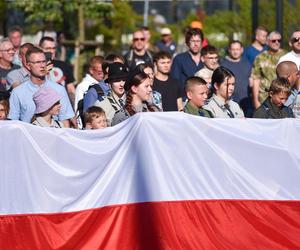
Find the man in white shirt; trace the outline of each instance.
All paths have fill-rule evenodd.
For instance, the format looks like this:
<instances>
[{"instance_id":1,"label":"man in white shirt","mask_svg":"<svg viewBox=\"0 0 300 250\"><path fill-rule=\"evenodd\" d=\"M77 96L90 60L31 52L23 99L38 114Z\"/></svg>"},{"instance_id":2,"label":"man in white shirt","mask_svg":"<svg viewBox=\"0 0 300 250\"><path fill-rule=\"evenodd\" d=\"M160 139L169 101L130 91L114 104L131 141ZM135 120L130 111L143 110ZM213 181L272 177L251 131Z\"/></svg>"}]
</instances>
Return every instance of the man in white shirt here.
<instances>
[{"instance_id":1,"label":"man in white shirt","mask_svg":"<svg viewBox=\"0 0 300 250\"><path fill-rule=\"evenodd\" d=\"M284 55L279 59L278 64L284 61L289 61L294 62L297 66L299 70L300 66L300 30L297 30L293 32L289 40L289 45L292 49L293 50Z\"/></svg>"},{"instance_id":2,"label":"man in white shirt","mask_svg":"<svg viewBox=\"0 0 300 250\"><path fill-rule=\"evenodd\" d=\"M102 69L102 65L104 58L101 56L95 56L90 59L89 63L88 72L79 84L77 85L75 93L75 99L74 110L76 111L78 107L78 102L83 99L84 95L88 90L91 85L98 83L103 80L103 76L104 76Z\"/></svg>"}]
</instances>

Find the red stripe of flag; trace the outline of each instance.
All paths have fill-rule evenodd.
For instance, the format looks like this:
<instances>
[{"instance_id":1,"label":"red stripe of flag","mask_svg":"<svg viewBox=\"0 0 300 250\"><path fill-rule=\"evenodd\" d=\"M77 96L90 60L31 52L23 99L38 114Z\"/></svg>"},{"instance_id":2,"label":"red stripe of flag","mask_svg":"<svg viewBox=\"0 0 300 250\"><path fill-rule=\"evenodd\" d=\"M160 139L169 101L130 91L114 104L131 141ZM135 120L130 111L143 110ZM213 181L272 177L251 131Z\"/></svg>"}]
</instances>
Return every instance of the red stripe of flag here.
<instances>
[{"instance_id":1,"label":"red stripe of flag","mask_svg":"<svg viewBox=\"0 0 300 250\"><path fill-rule=\"evenodd\" d=\"M75 212L50 214L10 215L0 216L0 249L112 249L300 249L300 201L224 200L199 200L195 201L151 202L112 206Z\"/></svg>"}]
</instances>

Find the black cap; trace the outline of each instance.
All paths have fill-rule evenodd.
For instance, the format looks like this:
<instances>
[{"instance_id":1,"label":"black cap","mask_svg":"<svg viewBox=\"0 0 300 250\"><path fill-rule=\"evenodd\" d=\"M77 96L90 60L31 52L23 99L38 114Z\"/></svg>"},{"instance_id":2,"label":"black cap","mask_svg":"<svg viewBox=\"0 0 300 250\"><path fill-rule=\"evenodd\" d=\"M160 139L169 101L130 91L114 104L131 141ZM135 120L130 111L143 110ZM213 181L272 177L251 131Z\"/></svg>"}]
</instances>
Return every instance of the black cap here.
<instances>
[{"instance_id":1,"label":"black cap","mask_svg":"<svg viewBox=\"0 0 300 250\"><path fill-rule=\"evenodd\" d=\"M108 77L105 81L106 83L110 83L123 80L126 81L128 76L128 71L124 64L123 64L119 62L115 62L111 64L110 64L108 68Z\"/></svg>"}]
</instances>

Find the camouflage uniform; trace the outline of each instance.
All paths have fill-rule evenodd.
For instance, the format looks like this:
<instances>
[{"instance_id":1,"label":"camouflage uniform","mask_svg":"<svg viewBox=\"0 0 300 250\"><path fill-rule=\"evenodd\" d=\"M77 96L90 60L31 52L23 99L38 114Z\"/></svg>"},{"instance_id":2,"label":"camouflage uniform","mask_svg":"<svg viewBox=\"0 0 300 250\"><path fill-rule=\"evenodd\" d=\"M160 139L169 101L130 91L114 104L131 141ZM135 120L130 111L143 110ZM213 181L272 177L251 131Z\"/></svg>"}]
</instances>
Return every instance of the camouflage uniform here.
<instances>
[{"instance_id":1,"label":"camouflage uniform","mask_svg":"<svg viewBox=\"0 0 300 250\"><path fill-rule=\"evenodd\" d=\"M259 102L262 103L268 96L268 91L271 83L276 77L276 68L278 61L281 56L285 54L285 51L281 50L276 53L277 54L272 54L268 51L264 51L264 52L257 56L254 62L251 75L251 78L256 79L260 79L259 94Z\"/></svg>"}]
</instances>

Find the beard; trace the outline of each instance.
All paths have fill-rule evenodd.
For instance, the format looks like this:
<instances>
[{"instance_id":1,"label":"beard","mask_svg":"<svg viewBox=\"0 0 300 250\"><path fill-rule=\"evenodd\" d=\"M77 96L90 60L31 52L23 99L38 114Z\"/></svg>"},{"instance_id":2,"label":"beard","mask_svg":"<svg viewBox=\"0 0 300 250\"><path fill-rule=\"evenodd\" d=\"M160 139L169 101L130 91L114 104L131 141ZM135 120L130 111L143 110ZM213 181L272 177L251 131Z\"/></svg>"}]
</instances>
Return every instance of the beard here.
<instances>
[{"instance_id":1,"label":"beard","mask_svg":"<svg viewBox=\"0 0 300 250\"><path fill-rule=\"evenodd\" d=\"M293 45L293 50L296 54L300 54L300 47L299 49L294 46Z\"/></svg>"},{"instance_id":2,"label":"beard","mask_svg":"<svg viewBox=\"0 0 300 250\"><path fill-rule=\"evenodd\" d=\"M190 53L193 55L198 55L200 53L201 49L200 49L196 51L190 49Z\"/></svg>"}]
</instances>

